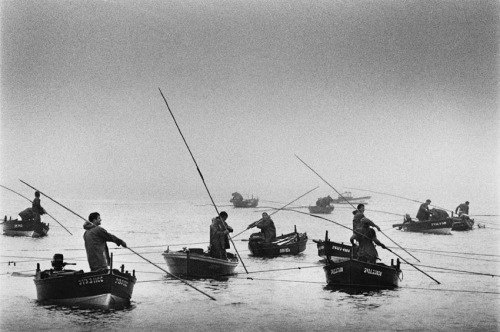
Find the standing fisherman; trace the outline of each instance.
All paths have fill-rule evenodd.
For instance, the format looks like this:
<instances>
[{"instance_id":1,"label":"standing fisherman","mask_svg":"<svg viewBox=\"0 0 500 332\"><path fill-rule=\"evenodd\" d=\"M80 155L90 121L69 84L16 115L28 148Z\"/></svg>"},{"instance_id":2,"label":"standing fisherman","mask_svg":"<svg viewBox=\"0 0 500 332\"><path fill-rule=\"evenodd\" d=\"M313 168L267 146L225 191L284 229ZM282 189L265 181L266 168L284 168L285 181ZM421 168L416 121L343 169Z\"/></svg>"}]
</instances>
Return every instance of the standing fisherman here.
<instances>
[{"instance_id":1,"label":"standing fisherman","mask_svg":"<svg viewBox=\"0 0 500 332\"><path fill-rule=\"evenodd\" d=\"M106 269L109 267L110 261L109 251L106 242L113 242L122 247L127 248L127 246L125 242L117 237L109 233L103 228L100 226L102 221L99 213L94 212L89 215L89 220L84 223L83 228L86 230L83 237L84 238L87 257L91 271L94 271L102 269Z\"/></svg>"},{"instance_id":2,"label":"standing fisherman","mask_svg":"<svg viewBox=\"0 0 500 332\"><path fill-rule=\"evenodd\" d=\"M467 202L461 204L456 208L455 213L458 213L458 216L460 216L464 214L468 215L469 213L469 201L465 201Z\"/></svg>"},{"instance_id":3,"label":"standing fisherman","mask_svg":"<svg viewBox=\"0 0 500 332\"><path fill-rule=\"evenodd\" d=\"M428 207L431 202L431 200L427 198L426 202L421 204L417 213L416 218L420 221L426 221L430 219L431 212L429 211L429 207Z\"/></svg>"},{"instance_id":4,"label":"standing fisherman","mask_svg":"<svg viewBox=\"0 0 500 332\"><path fill-rule=\"evenodd\" d=\"M212 219L212 223L210 226L210 256L214 258L223 259L227 259L226 249L230 248L228 233L233 232L233 228L229 226L226 222L228 215L224 210L218 216Z\"/></svg>"},{"instance_id":5,"label":"standing fisherman","mask_svg":"<svg viewBox=\"0 0 500 332\"><path fill-rule=\"evenodd\" d=\"M372 221L364 216L365 206L365 205L361 203L357 205L357 210L354 210L353 213L354 217L353 218L353 233L356 234L356 230L357 231L362 228L361 220L365 218L369 225L378 229L378 231L381 231L379 227Z\"/></svg>"},{"instance_id":6,"label":"standing fisherman","mask_svg":"<svg viewBox=\"0 0 500 332\"><path fill-rule=\"evenodd\" d=\"M357 240L359 244L359 248L357 252L358 260L370 263L375 263L378 258L378 253L375 247L374 243L386 249L386 246L377 239L376 233L374 229L370 228L370 221L366 218L362 218L361 223L362 227L356 231L356 233L351 236L350 241L354 248L355 244L354 240Z\"/></svg>"},{"instance_id":7,"label":"standing fisherman","mask_svg":"<svg viewBox=\"0 0 500 332\"><path fill-rule=\"evenodd\" d=\"M46 213L45 209L41 206L40 197L40 193L39 191L35 191L35 198L32 202L32 207L33 217L36 223L37 222L41 222L41 215L45 214Z\"/></svg>"}]
</instances>

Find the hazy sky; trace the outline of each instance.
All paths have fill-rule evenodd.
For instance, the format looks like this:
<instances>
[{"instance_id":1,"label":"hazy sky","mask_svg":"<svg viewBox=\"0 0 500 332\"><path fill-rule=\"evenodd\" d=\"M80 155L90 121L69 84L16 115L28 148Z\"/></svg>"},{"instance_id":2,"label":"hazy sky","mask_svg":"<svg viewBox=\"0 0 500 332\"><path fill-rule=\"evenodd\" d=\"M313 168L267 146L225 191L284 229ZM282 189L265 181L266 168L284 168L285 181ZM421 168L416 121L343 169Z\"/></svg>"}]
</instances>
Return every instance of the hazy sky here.
<instances>
[{"instance_id":1,"label":"hazy sky","mask_svg":"<svg viewBox=\"0 0 500 332\"><path fill-rule=\"evenodd\" d=\"M306 202L312 202L322 194L336 194L294 156L298 155L341 192L351 186L423 199L429 198L458 204L463 200L499 202L500 163L499 159L500 123L498 97L498 1L350 1L40 1L5 1L1 1L1 183L31 197L33 192L17 180L22 179L57 198L91 198L157 200L208 197L194 165L157 88L162 89L216 201L228 201L234 191L268 200L290 201L316 186L321 186Z\"/></svg>"}]
</instances>

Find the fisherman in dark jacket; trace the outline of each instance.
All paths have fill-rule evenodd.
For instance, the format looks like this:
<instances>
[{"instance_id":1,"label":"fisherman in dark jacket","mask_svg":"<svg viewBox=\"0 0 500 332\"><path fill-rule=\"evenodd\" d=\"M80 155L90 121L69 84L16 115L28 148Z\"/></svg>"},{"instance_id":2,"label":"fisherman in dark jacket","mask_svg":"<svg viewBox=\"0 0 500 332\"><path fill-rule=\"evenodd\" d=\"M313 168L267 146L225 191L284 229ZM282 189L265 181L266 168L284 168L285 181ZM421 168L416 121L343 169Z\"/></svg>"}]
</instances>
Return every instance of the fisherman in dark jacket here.
<instances>
[{"instance_id":1,"label":"fisherman in dark jacket","mask_svg":"<svg viewBox=\"0 0 500 332\"><path fill-rule=\"evenodd\" d=\"M261 229L261 232L265 242L271 242L275 237L276 239L276 229L273 221L270 217L266 212L264 212L261 219L249 225L247 228L248 229L255 227ZM259 233L254 233L257 234L261 234Z\"/></svg>"},{"instance_id":2,"label":"fisherman in dark jacket","mask_svg":"<svg viewBox=\"0 0 500 332\"><path fill-rule=\"evenodd\" d=\"M89 221L84 222L83 228L86 230L83 237L84 238L87 257L91 271L94 271L102 269L106 269L109 267L110 261L109 251L106 242L113 242L122 247L127 248L127 246L125 242L117 237L109 233L104 228L100 227L101 221L100 213L94 212L89 215Z\"/></svg>"},{"instance_id":3,"label":"fisherman in dark jacket","mask_svg":"<svg viewBox=\"0 0 500 332\"><path fill-rule=\"evenodd\" d=\"M355 235L357 230L362 228L361 221L364 218L369 225L378 229L378 231L381 231L379 227L374 222L369 219L365 217L364 213L365 209L365 205L361 203L357 205L357 209L352 212L354 216L353 219L353 232Z\"/></svg>"},{"instance_id":4,"label":"fisherman in dark jacket","mask_svg":"<svg viewBox=\"0 0 500 332\"><path fill-rule=\"evenodd\" d=\"M467 202L463 203L456 207L455 213L458 213L458 216L462 216L460 215L464 214L468 215L469 213L469 201L465 201Z\"/></svg>"},{"instance_id":5,"label":"fisherman in dark jacket","mask_svg":"<svg viewBox=\"0 0 500 332\"><path fill-rule=\"evenodd\" d=\"M426 221L430 219L431 211L430 213L429 207L428 207L431 202L431 200L427 198L426 202L421 204L417 213L416 218L420 221Z\"/></svg>"},{"instance_id":6,"label":"fisherman in dark jacket","mask_svg":"<svg viewBox=\"0 0 500 332\"><path fill-rule=\"evenodd\" d=\"M41 218L40 216L46 213L45 209L41 206L40 199L40 193L39 191L35 191L35 198L32 202L32 207L33 217L35 221L40 222L41 222Z\"/></svg>"},{"instance_id":7,"label":"fisherman in dark jacket","mask_svg":"<svg viewBox=\"0 0 500 332\"><path fill-rule=\"evenodd\" d=\"M362 227L356 231L356 233L351 236L350 241L354 248L356 245L354 240L357 240L359 244L359 247L357 251L358 260L370 263L375 263L378 258L378 253L375 247L374 243L386 249L386 246L377 239L376 233L374 229L370 228L370 221L366 218L362 218L361 223Z\"/></svg>"},{"instance_id":8,"label":"fisherman in dark jacket","mask_svg":"<svg viewBox=\"0 0 500 332\"><path fill-rule=\"evenodd\" d=\"M233 232L233 228L229 226L226 222L228 215L224 210L218 216L212 219L212 223L210 226L210 253L211 257L216 258L223 259L227 259L226 249L230 248L228 233Z\"/></svg>"}]
</instances>

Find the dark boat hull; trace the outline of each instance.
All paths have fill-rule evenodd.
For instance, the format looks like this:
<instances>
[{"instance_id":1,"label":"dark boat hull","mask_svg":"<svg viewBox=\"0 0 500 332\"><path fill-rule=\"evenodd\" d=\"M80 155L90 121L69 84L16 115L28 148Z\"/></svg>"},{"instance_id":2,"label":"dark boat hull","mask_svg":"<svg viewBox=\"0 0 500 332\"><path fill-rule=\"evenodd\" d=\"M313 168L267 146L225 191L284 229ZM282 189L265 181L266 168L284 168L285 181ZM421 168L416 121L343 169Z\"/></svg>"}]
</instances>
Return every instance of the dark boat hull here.
<instances>
[{"instance_id":1,"label":"dark boat hull","mask_svg":"<svg viewBox=\"0 0 500 332\"><path fill-rule=\"evenodd\" d=\"M317 214L329 214L334 210L334 206L327 206L323 207L319 206L309 206L308 208L310 213Z\"/></svg>"},{"instance_id":2,"label":"dark boat hull","mask_svg":"<svg viewBox=\"0 0 500 332\"><path fill-rule=\"evenodd\" d=\"M258 206L259 199L257 198L251 198L253 199L248 199L241 201L236 202L234 201L232 202L234 207L237 208L253 208Z\"/></svg>"},{"instance_id":3,"label":"dark boat hull","mask_svg":"<svg viewBox=\"0 0 500 332\"><path fill-rule=\"evenodd\" d=\"M190 249L181 251L169 251L168 249L162 253L168 267L170 273L174 274L199 278L215 278L225 276L233 275L236 267L239 263L237 257L236 257L230 253L227 253L229 260L220 259L211 257L201 249L191 248Z\"/></svg>"},{"instance_id":4,"label":"dark boat hull","mask_svg":"<svg viewBox=\"0 0 500 332\"><path fill-rule=\"evenodd\" d=\"M305 250L308 238L306 233L300 233L295 232L277 237L271 242L266 243L259 237L250 237L248 247L253 256L264 257L274 257L282 255L297 255Z\"/></svg>"},{"instance_id":5,"label":"dark boat hull","mask_svg":"<svg viewBox=\"0 0 500 332\"><path fill-rule=\"evenodd\" d=\"M49 224L41 222L37 222L33 220L29 220L27 221L15 219L7 220L5 219L3 223L3 234L10 236L19 236L34 237L34 238L46 236L49 230Z\"/></svg>"},{"instance_id":6,"label":"dark boat hull","mask_svg":"<svg viewBox=\"0 0 500 332\"><path fill-rule=\"evenodd\" d=\"M55 304L69 306L100 308L105 309L125 307L130 305L130 301L136 280L135 276L114 269L112 270L106 270L90 272L76 271L70 271L52 272L51 270L37 271L34 281L37 292L37 300L43 304Z\"/></svg>"},{"instance_id":7,"label":"dark boat hull","mask_svg":"<svg viewBox=\"0 0 500 332\"><path fill-rule=\"evenodd\" d=\"M451 230L454 231L468 231L473 229L474 221L474 220L467 217L463 215L464 216L458 217L452 217L453 222Z\"/></svg>"},{"instance_id":8,"label":"dark boat hull","mask_svg":"<svg viewBox=\"0 0 500 332\"><path fill-rule=\"evenodd\" d=\"M381 289L382 288L394 288L399 286L399 278L401 271L398 266L388 266L384 264L373 264L352 259L348 259L340 262L331 262L324 266L324 270L328 286L348 287Z\"/></svg>"},{"instance_id":9,"label":"dark boat hull","mask_svg":"<svg viewBox=\"0 0 500 332\"><path fill-rule=\"evenodd\" d=\"M444 218L446 219L423 221L410 222L399 224L394 224L393 227L408 232L418 232L422 233L443 234L451 234L451 230L453 223L453 218Z\"/></svg>"},{"instance_id":10,"label":"dark boat hull","mask_svg":"<svg viewBox=\"0 0 500 332\"><path fill-rule=\"evenodd\" d=\"M325 240L313 240L317 245L318 252L318 256L325 258L328 256L334 259L350 259L351 255L352 245L346 245L342 243L333 242L329 240L323 241Z\"/></svg>"}]
</instances>

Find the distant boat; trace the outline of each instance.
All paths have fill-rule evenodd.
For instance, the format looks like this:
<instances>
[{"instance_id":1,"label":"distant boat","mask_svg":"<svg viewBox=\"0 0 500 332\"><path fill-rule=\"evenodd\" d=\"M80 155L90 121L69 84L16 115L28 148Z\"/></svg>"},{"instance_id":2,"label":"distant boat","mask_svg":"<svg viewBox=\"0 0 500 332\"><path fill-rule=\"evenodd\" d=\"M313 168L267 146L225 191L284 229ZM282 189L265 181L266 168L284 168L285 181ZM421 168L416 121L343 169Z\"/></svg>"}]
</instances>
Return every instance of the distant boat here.
<instances>
[{"instance_id":1,"label":"distant boat","mask_svg":"<svg viewBox=\"0 0 500 332\"><path fill-rule=\"evenodd\" d=\"M254 198L244 199L242 195L237 192L233 192L235 193L232 193L232 197L229 201L234 204L232 205L236 208L252 208L257 207L259 200L258 198Z\"/></svg>"},{"instance_id":2,"label":"distant boat","mask_svg":"<svg viewBox=\"0 0 500 332\"><path fill-rule=\"evenodd\" d=\"M124 271L124 266L122 265L120 270L111 268L90 272L77 271L63 269L69 263L63 263L63 254L55 254L52 263L52 269L41 271L38 262L34 281L36 288L38 302L44 304L54 304L72 307L107 309L114 309L126 307L130 305L130 301L136 280L135 271L131 274Z\"/></svg>"},{"instance_id":3,"label":"distant boat","mask_svg":"<svg viewBox=\"0 0 500 332\"><path fill-rule=\"evenodd\" d=\"M233 275L235 269L239 262L237 257L231 253L227 252L228 260L210 257L209 253L205 252L200 248L185 248L180 251L171 251L167 248L162 254L165 260L169 270L169 272L173 274L198 278L214 278Z\"/></svg>"},{"instance_id":4,"label":"distant boat","mask_svg":"<svg viewBox=\"0 0 500 332\"><path fill-rule=\"evenodd\" d=\"M334 210L334 206L330 205L326 206L308 206L309 212L313 214L329 214Z\"/></svg>"},{"instance_id":5,"label":"distant boat","mask_svg":"<svg viewBox=\"0 0 500 332\"><path fill-rule=\"evenodd\" d=\"M343 193L338 195L338 198L332 200L332 203L337 204L347 204L356 202L357 203L362 203L367 204L367 203L363 201L371 198L371 196L369 196L353 197L351 192L345 192Z\"/></svg>"},{"instance_id":6,"label":"distant boat","mask_svg":"<svg viewBox=\"0 0 500 332\"><path fill-rule=\"evenodd\" d=\"M439 219L430 220L424 221L415 221L407 214L405 217L404 222L400 224L392 224L393 228L396 228L403 231L410 232L428 233L437 234L451 234L451 230L453 225L453 218L446 217Z\"/></svg>"},{"instance_id":7,"label":"distant boat","mask_svg":"<svg viewBox=\"0 0 500 332\"><path fill-rule=\"evenodd\" d=\"M24 220L12 219L11 216L8 220L6 215L3 222L3 234L10 236L21 236L32 237L36 238L46 236L49 230L49 224L40 221L36 221L33 219Z\"/></svg>"},{"instance_id":8,"label":"distant boat","mask_svg":"<svg viewBox=\"0 0 500 332\"><path fill-rule=\"evenodd\" d=\"M302 252L306 249L307 239L308 241L307 233L298 233L295 228L294 232L276 237L270 242L265 242L263 238L256 233L252 234L249 239L248 248L253 256L264 257L274 257L284 255L296 255Z\"/></svg>"}]
</instances>

